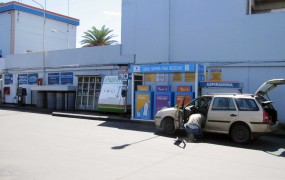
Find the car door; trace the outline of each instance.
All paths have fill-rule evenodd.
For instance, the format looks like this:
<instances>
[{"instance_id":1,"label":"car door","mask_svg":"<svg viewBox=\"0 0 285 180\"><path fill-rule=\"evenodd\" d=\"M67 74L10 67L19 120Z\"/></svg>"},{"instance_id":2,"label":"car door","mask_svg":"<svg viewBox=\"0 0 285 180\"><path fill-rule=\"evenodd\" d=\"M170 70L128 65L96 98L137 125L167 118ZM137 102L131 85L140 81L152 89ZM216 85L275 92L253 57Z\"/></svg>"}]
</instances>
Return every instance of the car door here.
<instances>
[{"instance_id":1,"label":"car door","mask_svg":"<svg viewBox=\"0 0 285 180\"><path fill-rule=\"evenodd\" d=\"M235 103L232 97L215 97L212 101L211 105L210 105L205 126L204 131L214 132L227 133L229 129L230 123L238 119L238 111Z\"/></svg>"},{"instance_id":2,"label":"car door","mask_svg":"<svg viewBox=\"0 0 285 180\"><path fill-rule=\"evenodd\" d=\"M264 83L256 90L255 95L258 96L263 96L263 95L268 93L269 92L273 89L277 87L279 85L284 85L285 83L285 79L271 79L273 80L269 80Z\"/></svg>"}]
</instances>

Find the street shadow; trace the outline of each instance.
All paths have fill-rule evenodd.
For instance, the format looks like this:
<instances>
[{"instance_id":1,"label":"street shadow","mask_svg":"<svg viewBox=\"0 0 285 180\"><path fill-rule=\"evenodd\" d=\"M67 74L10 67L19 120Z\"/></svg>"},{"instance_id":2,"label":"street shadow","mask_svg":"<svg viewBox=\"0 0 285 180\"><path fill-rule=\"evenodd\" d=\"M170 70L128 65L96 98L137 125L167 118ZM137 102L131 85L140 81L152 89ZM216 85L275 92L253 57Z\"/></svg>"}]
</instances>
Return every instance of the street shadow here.
<instances>
[{"instance_id":1,"label":"street shadow","mask_svg":"<svg viewBox=\"0 0 285 180\"><path fill-rule=\"evenodd\" d=\"M114 128L126 130L138 131L149 132L153 132L155 131L155 127L154 123L147 123L133 122L130 119L130 122L114 121L106 121L98 125L98 126L102 126L112 128Z\"/></svg>"},{"instance_id":2,"label":"street shadow","mask_svg":"<svg viewBox=\"0 0 285 180\"><path fill-rule=\"evenodd\" d=\"M285 157L285 147L284 138L282 137L278 137L270 135L265 135L260 137L256 139L251 140L249 143L245 144L237 144L231 141L231 140L229 136L225 134L209 133L204 133L204 137L200 140L195 143L205 143L218 145L232 147L241 148L245 149L262 151L271 155L273 155L279 157ZM186 135L185 131L181 130L182 131L178 131L175 135L167 135L160 131L156 131L155 134L161 136L168 137L173 139L180 138L182 139L186 137Z\"/></svg>"},{"instance_id":3,"label":"street shadow","mask_svg":"<svg viewBox=\"0 0 285 180\"><path fill-rule=\"evenodd\" d=\"M147 141L151 140L158 137L159 136L156 136L149 138L138 141L132 143L120 145L119 146L115 146L111 147L111 149L118 150L120 150L132 145Z\"/></svg>"}]
</instances>

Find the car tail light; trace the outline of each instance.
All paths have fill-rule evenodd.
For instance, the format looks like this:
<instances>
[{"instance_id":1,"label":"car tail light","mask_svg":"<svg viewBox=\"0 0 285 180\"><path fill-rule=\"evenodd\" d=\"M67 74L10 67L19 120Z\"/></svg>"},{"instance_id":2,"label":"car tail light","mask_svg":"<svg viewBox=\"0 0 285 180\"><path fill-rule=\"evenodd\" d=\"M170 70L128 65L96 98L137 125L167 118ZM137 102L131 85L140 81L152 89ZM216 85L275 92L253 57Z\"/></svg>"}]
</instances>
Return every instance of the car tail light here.
<instances>
[{"instance_id":1,"label":"car tail light","mask_svg":"<svg viewBox=\"0 0 285 180\"><path fill-rule=\"evenodd\" d=\"M263 114L263 123L271 123L272 121L272 116L270 116L268 112L264 111Z\"/></svg>"},{"instance_id":2,"label":"car tail light","mask_svg":"<svg viewBox=\"0 0 285 180\"><path fill-rule=\"evenodd\" d=\"M263 123L268 123L268 112L264 111L263 114Z\"/></svg>"}]
</instances>

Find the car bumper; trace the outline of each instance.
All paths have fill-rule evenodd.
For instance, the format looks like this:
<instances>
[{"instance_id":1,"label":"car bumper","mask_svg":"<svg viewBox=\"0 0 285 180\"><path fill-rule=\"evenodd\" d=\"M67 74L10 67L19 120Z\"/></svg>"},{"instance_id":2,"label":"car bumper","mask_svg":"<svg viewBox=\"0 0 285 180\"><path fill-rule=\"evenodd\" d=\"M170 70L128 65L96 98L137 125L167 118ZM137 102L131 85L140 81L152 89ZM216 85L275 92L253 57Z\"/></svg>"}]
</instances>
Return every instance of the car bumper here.
<instances>
[{"instance_id":1,"label":"car bumper","mask_svg":"<svg viewBox=\"0 0 285 180\"><path fill-rule=\"evenodd\" d=\"M254 124L251 129L252 133L269 133L276 132L278 129L278 121L277 123L261 124Z\"/></svg>"}]
</instances>

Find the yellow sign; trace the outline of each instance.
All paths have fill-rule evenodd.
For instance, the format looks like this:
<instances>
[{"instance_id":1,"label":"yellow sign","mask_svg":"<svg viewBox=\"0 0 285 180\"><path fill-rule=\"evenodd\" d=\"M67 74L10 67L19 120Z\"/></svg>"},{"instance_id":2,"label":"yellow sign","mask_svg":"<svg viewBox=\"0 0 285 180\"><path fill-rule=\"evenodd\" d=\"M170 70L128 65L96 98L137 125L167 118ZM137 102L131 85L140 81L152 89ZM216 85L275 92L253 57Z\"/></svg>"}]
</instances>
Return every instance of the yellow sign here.
<instances>
[{"instance_id":1,"label":"yellow sign","mask_svg":"<svg viewBox=\"0 0 285 180\"><path fill-rule=\"evenodd\" d=\"M195 82L195 73L193 72L189 72L185 73L185 82Z\"/></svg>"},{"instance_id":2,"label":"yellow sign","mask_svg":"<svg viewBox=\"0 0 285 180\"><path fill-rule=\"evenodd\" d=\"M137 91L150 91L150 87L148 86L143 86L139 85L138 87L137 85Z\"/></svg>"},{"instance_id":3,"label":"yellow sign","mask_svg":"<svg viewBox=\"0 0 285 180\"><path fill-rule=\"evenodd\" d=\"M156 74L154 73L147 73L149 74L145 74L144 79L145 77L145 82L155 82L156 78Z\"/></svg>"},{"instance_id":4,"label":"yellow sign","mask_svg":"<svg viewBox=\"0 0 285 180\"><path fill-rule=\"evenodd\" d=\"M173 82L182 82L182 73L173 73Z\"/></svg>"},{"instance_id":5,"label":"yellow sign","mask_svg":"<svg viewBox=\"0 0 285 180\"><path fill-rule=\"evenodd\" d=\"M222 74L220 73L222 73L221 70L222 69L211 69L211 81L221 81L222 80L221 76Z\"/></svg>"}]
</instances>

